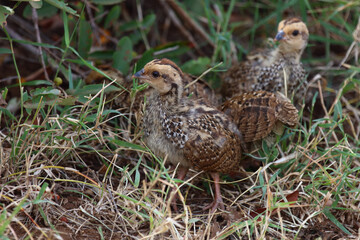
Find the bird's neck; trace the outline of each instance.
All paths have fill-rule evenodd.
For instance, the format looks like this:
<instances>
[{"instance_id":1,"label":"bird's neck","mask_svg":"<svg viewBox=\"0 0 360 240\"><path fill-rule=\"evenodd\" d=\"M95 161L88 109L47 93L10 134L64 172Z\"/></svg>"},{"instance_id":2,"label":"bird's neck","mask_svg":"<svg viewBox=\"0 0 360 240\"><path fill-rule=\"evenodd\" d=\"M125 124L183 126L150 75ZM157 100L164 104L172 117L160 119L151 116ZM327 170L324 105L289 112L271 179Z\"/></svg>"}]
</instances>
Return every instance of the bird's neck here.
<instances>
[{"instance_id":1,"label":"bird's neck","mask_svg":"<svg viewBox=\"0 0 360 240\"><path fill-rule=\"evenodd\" d=\"M293 64L299 64L300 62L301 56L304 50L304 49L289 51L284 47L281 45L280 45L277 50L276 54L275 55L275 59L284 59L286 63L287 62Z\"/></svg>"},{"instance_id":2,"label":"bird's neck","mask_svg":"<svg viewBox=\"0 0 360 240\"><path fill-rule=\"evenodd\" d=\"M171 90L168 92L164 94L159 94L159 98L162 103L164 110L171 110L174 106L179 105L182 98L183 92L183 86L180 86L176 84L173 84Z\"/></svg>"}]
</instances>

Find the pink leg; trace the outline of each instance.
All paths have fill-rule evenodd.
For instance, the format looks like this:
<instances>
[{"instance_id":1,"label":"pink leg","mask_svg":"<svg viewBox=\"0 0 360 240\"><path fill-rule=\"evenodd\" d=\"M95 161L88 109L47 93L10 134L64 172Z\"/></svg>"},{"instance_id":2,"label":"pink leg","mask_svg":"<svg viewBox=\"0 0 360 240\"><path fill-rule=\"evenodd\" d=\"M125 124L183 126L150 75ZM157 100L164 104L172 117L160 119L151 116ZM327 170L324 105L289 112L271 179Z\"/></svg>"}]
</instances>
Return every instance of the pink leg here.
<instances>
[{"instance_id":1,"label":"pink leg","mask_svg":"<svg viewBox=\"0 0 360 240\"><path fill-rule=\"evenodd\" d=\"M204 208L204 210L211 209L212 214L218 207L219 205L220 209L225 209L221 195L220 189L219 178L219 174L215 172L211 172L210 174L214 181L215 189L215 194L214 201L208 206Z\"/></svg>"},{"instance_id":2,"label":"pink leg","mask_svg":"<svg viewBox=\"0 0 360 240\"><path fill-rule=\"evenodd\" d=\"M189 169L189 168L179 166L177 172L177 178L181 180L184 180L185 177ZM174 192L176 192L171 201L171 205L175 212L179 211L178 210L177 207L176 202L179 196L177 192L177 188L175 187L173 187L172 190ZM178 187L181 183L177 183Z\"/></svg>"}]
</instances>

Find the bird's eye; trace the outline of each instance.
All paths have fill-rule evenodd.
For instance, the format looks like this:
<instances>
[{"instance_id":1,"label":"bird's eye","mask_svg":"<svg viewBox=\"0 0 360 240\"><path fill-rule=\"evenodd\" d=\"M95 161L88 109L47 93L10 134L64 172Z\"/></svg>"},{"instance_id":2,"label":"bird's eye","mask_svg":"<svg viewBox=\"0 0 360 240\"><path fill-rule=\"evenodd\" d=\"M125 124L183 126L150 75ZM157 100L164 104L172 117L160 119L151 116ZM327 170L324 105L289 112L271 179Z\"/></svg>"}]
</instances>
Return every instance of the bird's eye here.
<instances>
[{"instance_id":1,"label":"bird's eye","mask_svg":"<svg viewBox=\"0 0 360 240\"><path fill-rule=\"evenodd\" d=\"M294 30L292 33L293 36L297 36L299 33L299 31L298 30Z\"/></svg>"},{"instance_id":2,"label":"bird's eye","mask_svg":"<svg viewBox=\"0 0 360 240\"><path fill-rule=\"evenodd\" d=\"M153 71L152 73L153 77L155 77L156 78L160 76L159 72L157 71Z\"/></svg>"}]
</instances>

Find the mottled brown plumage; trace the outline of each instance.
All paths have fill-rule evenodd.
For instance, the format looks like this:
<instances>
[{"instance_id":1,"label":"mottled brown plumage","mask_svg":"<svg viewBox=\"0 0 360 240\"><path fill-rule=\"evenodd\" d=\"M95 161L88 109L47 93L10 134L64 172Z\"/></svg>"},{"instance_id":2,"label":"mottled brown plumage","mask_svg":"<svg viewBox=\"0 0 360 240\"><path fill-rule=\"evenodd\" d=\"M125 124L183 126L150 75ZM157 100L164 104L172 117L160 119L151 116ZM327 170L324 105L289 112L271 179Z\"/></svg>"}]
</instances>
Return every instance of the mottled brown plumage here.
<instances>
[{"instance_id":1,"label":"mottled brown plumage","mask_svg":"<svg viewBox=\"0 0 360 240\"><path fill-rule=\"evenodd\" d=\"M222 77L223 84L221 89L222 95L226 98L230 98L234 96L248 92L261 90L266 91L275 92L279 91L290 99L294 93L294 101L296 104L301 102L304 96L307 84L305 71L300 61L301 56L307 44L309 33L305 24L299 18L290 18L279 23L278 32L274 40L280 42L278 47L273 49L266 49L262 51L258 51L248 56L246 61L234 64Z\"/></svg>"},{"instance_id":2,"label":"mottled brown plumage","mask_svg":"<svg viewBox=\"0 0 360 240\"><path fill-rule=\"evenodd\" d=\"M262 91L254 91L256 92L245 93L234 97L227 101L222 105L221 110L232 118L234 123L236 124L243 135L244 142L253 142L264 138L269 135L271 131L276 130L277 123L281 123L294 128L298 122L298 112L294 105L286 98L279 93L274 93Z\"/></svg>"},{"instance_id":3,"label":"mottled brown plumage","mask_svg":"<svg viewBox=\"0 0 360 240\"><path fill-rule=\"evenodd\" d=\"M214 212L219 204L223 207L220 191L218 173L226 173L232 171L238 167L241 152L240 147L240 133L228 116L213 107L202 100L190 99L184 96L183 89L185 85L184 75L178 66L168 59L163 59L159 60L154 60L145 65L144 68L133 76L148 83L153 89L153 90L147 102L143 120L143 125L145 133L144 137L144 141L155 154L163 158L167 156L169 161L175 165L179 164L181 168L185 169L182 177L184 177L188 168L194 168L198 170L203 170L210 173L214 179L215 185L215 199L211 207Z\"/></svg>"}]
</instances>

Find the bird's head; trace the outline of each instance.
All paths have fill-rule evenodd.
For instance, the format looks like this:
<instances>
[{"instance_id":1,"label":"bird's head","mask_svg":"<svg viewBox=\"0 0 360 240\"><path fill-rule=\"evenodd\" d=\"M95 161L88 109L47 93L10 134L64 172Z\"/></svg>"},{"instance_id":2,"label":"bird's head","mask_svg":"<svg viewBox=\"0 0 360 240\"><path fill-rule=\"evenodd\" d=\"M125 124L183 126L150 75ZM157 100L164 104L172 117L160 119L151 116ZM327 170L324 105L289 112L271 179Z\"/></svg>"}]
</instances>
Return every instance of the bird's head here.
<instances>
[{"instance_id":1,"label":"bird's head","mask_svg":"<svg viewBox=\"0 0 360 240\"><path fill-rule=\"evenodd\" d=\"M278 28L278 32L274 40L276 41L280 41L280 48L287 53L294 52L302 52L302 50L306 47L308 40L309 36L309 32L304 22L303 22L298 18L288 18L290 19L283 20L279 23Z\"/></svg>"},{"instance_id":2,"label":"bird's head","mask_svg":"<svg viewBox=\"0 0 360 240\"><path fill-rule=\"evenodd\" d=\"M165 58L161 59L156 59L146 64L143 69L142 69L133 75L134 78L137 78L147 83L161 94L166 94L174 90L178 92L183 90L183 73L179 67L175 63L168 59Z\"/></svg>"}]
</instances>

